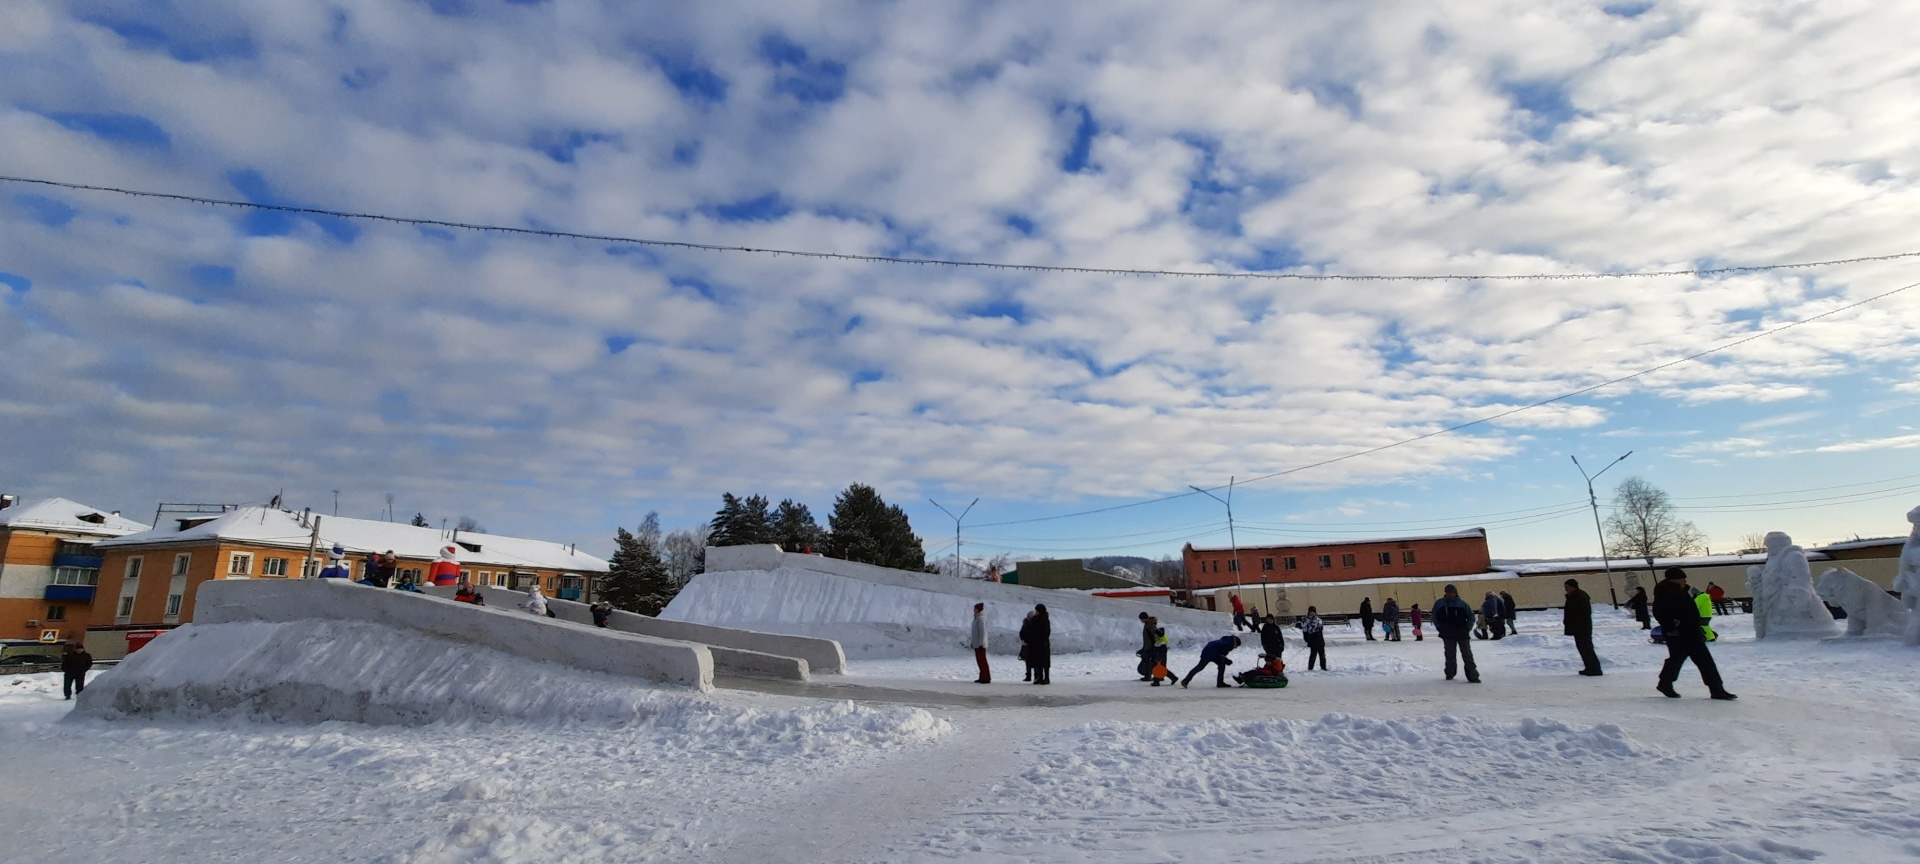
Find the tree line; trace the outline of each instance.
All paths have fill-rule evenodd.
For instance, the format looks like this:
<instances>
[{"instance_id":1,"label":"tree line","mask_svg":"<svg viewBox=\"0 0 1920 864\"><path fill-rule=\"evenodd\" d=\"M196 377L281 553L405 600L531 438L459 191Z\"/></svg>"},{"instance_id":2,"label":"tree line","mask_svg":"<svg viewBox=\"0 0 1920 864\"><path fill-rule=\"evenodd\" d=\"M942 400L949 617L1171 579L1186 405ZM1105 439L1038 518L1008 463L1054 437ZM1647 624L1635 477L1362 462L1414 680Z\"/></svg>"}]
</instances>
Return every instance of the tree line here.
<instances>
[{"instance_id":1,"label":"tree line","mask_svg":"<svg viewBox=\"0 0 1920 864\"><path fill-rule=\"evenodd\" d=\"M707 526L662 534L657 513L649 512L635 532L617 528L616 548L597 596L617 608L656 616L690 580L704 570L705 547L774 544L788 552L820 554L840 559L905 570L926 571L925 549L901 507L887 504L874 488L856 482L837 495L825 529L819 525L808 506L787 498L775 506L763 495L738 496L723 492L721 506Z\"/></svg>"}]
</instances>

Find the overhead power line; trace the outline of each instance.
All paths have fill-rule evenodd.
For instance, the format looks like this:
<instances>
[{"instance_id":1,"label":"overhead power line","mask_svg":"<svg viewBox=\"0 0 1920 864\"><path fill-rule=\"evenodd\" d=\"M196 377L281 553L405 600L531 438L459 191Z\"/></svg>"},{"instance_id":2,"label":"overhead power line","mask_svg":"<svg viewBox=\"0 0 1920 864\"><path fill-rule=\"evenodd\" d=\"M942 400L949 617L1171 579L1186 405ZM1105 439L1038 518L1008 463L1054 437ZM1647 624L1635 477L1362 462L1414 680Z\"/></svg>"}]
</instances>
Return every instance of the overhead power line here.
<instances>
[{"instance_id":1,"label":"overhead power line","mask_svg":"<svg viewBox=\"0 0 1920 864\"><path fill-rule=\"evenodd\" d=\"M1697 277L1830 267L1850 264L1892 261L1920 257L1920 250L1868 256L1786 263L1639 271L1499 274L1435 273L1415 274L1386 274L1184 270L1017 263L1013 262L875 255L813 250L746 246L587 233L265 203L2 175L0 181L198 204L407 225L725 253L783 256L853 262L1116 276L1309 281L1555 281L1630 278Z\"/></svg>"}]
</instances>

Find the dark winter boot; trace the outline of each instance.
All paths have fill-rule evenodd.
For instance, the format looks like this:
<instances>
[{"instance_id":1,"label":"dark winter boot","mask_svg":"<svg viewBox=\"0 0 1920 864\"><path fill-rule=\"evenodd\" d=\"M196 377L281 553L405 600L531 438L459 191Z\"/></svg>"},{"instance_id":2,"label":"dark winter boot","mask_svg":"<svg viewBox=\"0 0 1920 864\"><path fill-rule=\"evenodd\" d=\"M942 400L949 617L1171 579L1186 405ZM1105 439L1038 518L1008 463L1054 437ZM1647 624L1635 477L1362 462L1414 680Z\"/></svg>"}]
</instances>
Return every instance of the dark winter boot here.
<instances>
[{"instance_id":1,"label":"dark winter boot","mask_svg":"<svg viewBox=\"0 0 1920 864\"><path fill-rule=\"evenodd\" d=\"M1670 683L1662 683L1655 689L1668 698L1681 698L1680 694L1676 691Z\"/></svg>"},{"instance_id":2,"label":"dark winter boot","mask_svg":"<svg viewBox=\"0 0 1920 864\"><path fill-rule=\"evenodd\" d=\"M1736 695L1724 690L1710 694L1710 699L1728 701L1737 699Z\"/></svg>"}]
</instances>

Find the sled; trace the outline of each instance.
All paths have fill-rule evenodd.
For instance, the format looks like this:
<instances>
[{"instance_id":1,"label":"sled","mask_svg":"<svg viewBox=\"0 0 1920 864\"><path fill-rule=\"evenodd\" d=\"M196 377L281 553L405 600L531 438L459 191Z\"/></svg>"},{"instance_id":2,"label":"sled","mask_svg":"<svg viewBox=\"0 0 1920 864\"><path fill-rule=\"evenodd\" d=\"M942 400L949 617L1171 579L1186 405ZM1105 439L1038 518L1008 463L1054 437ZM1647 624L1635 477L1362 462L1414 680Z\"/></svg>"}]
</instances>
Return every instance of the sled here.
<instances>
[{"instance_id":1,"label":"sled","mask_svg":"<svg viewBox=\"0 0 1920 864\"><path fill-rule=\"evenodd\" d=\"M1242 676L1241 682L1244 687L1262 689L1270 689L1285 688L1288 684L1287 676L1283 675L1252 675Z\"/></svg>"}]
</instances>

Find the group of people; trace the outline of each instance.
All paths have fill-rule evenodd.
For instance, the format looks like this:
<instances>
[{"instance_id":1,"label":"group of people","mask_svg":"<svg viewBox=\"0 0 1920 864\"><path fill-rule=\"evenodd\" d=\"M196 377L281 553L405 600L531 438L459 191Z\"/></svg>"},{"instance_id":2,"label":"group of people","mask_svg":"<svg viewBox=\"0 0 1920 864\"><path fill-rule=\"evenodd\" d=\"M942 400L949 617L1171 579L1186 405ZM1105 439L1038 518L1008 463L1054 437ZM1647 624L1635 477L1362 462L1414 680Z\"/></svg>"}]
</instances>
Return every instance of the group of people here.
<instances>
[{"instance_id":1,"label":"group of people","mask_svg":"<svg viewBox=\"0 0 1920 864\"><path fill-rule=\"evenodd\" d=\"M1668 568L1649 602L1642 588L1628 604L1643 623L1649 618L1660 623L1668 653L1655 689L1671 699L1681 696L1674 686L1685 663L1693 662L1713 700L1737 699L1725 687L1707 645L1711 639L1710 618L1725 605L1724 595L1690 589L1683 568ZM1449 584L1428 614L1443 647L1445 680L1454 680L1463 671L1467 683L1482 683L1471 645L1475 639L1500 639L1513 630L1517 613L1510 593L1489 591L1478 610L1459 596L1457 586ZM1210 641L1202 648L1197 664L1179 680L1183 689L1208 666L1216 666L1216 687L1230 687L1227 681L1232 652L1244 644L1238 633L1243 625L1258 635L1261 643L1260 665L1233 677L1242 683L1278 677L1284 684L1285 633L1274 615L1249 616L1235 595L1236 633ZM1572 638L1581 661L1580 675L1595 677L1605 674L1593 643L1592 598L1571 578L1564 581L1563 632ZM1051 631L1044 604L1029 613L1020 630L1022 660L1027 664L1027 680L1041 685L1049 681ZM1140 680L1156 686L1173 679L1167 665L1169 641L1156 617L1141 611ZM1295 624L1309 650L1308 669L1326 669L1324 622L1312 605ZM990 683L985 603L975 603L970 643L980 671L976 683ZM1387 598L1380 615L1385 641L1398 641L1399 609L1395 599ZM1360 611L1367 639L1373 642L1371 604L1363 600ZM1416 604L1409 609L1416 640L1421 640L1422 614Z\"/></svg>"},{"instance_id":2,"label":"group of people","mask_svg":"<svg viewBox=\"0 0 1920 864\"><path fill-rule=\"evenodd\" d=\"M1376 617L1381 627L1381 641L1403 641L1400 632L1401 610L1396 599L1390 597L1385 600L1377 616L1371 604L1371 597L1362 598L1358 613L1366 641L1376 641L1373 633ZM1407 618L1416 641L1423 641L1423 627L1426 615L1417 603L1409 606Z\"/></svg>"}]
</instances>

